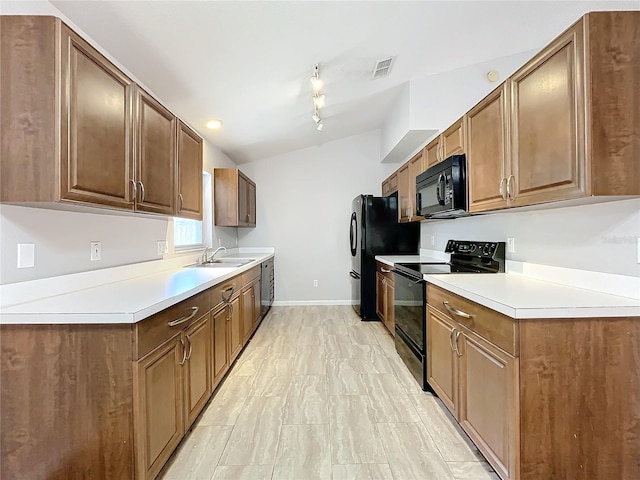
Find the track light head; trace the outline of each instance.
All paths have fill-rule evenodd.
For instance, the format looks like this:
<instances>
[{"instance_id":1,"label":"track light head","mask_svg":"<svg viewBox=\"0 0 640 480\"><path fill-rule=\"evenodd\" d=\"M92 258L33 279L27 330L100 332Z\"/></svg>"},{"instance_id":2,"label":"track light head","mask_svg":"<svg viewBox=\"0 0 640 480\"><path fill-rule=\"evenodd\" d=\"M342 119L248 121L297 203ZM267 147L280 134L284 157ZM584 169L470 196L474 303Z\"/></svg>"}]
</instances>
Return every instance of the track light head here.
<instances>
[{"instance_id":1,"label":"track light head","mask_svg":"<svg viewBox=\"0 0 640 480\"><path fill-rule=\"evenodd\" d=\"M323 122L322 124L321 122L317 124L317 129L318 131L322 131L323 129Z\"/></svg>"}]
</instances>

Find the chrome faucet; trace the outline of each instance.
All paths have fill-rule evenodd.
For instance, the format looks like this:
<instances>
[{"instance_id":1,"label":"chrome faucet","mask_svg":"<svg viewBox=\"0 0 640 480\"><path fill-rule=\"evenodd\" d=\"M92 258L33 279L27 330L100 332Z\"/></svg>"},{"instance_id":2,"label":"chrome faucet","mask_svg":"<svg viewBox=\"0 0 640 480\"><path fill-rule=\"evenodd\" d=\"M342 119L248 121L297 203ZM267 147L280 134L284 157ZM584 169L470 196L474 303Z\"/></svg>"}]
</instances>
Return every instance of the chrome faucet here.
<instances>
[{"instance_id":1,"label":"chrome faucet","mask_svg":"<svg viewBox=\"0 0 640 480\"><path fill-rule=\"evenodd\" d=\"M215 257L216 254L221 250L227 251L226 247L222 246L219 246L213 253L210 257L207 253L212 247L206 247L204 248L200 258L200 264L203 264L212 262Z\"/></svg>"},{"instance_id":2,"label":"chrome faucet","mask_svg":"<svg viewBox=\"0 0 640 480\"><path fill-rule=\"evenodd\" d=\"M200 258L200 264L203 264L208 262L209 260L207 253L208 251L211 247L205 247L203 250L203 251Z\"/></svg>"}]
</instances>

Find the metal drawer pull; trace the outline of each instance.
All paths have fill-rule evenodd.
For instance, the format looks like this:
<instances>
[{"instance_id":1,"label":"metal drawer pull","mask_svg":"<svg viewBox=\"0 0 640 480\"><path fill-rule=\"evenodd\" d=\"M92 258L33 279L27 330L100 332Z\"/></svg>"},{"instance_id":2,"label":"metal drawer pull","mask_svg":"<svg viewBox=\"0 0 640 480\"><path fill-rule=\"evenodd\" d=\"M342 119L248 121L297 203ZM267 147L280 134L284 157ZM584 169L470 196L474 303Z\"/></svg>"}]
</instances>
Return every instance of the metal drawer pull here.
<instances>
[{"instance_id":1,"label":"metal drawer pull","mask_svg":"<svg viewBox=\"0 0 640 480\"><path fill-rule=\"evenodd\" d=\"M504 192L504 188L503 184L508 181L507 180L506 178L502 178L500 181L499 188L500 195L503 200L507 200L507 195L506 197Z\"/></svg>"},{"instance_id":2,"label":"metal drawer pull","mask_svg":"<svg viewBox=\"0 0 640 480\"><path fill-rule=\"evenodd\" d=\"M386 269L382 267L381 268L381 272L386 273L391 273L392 270Z\"/></svg>"},{"instance_id":3,"label":"metal drawer pull","mask_svg":"<svg viewBox=\"0 0 640 480\"><path fill-rule=\"evenodd\" d=\"M182 211L183 207L183 196L180 192L178 196L179 202L179 207L178 211Z\"/></svg>"},{"instance_id":4,"label":"metal drawer pull","mask_svg":"<svg viewBox=\"0 0 640 480\"><path fill-rule=\"evenodd\" d=\"M453 336L455 332L455 328L451 328L450 337L450 347L452 351L455 351L455 348L453 342Z\"/></svg>"},{"instance_id":5,"label":"metal drawer pull","mask_svg":"<svg viewBox=\"0 0 640 480\"><path fill-rule=\"evenodd\" d=\"M172 327L186 322L193 318L197 313L200 307L196 306L195 307L191 307L192 312L188 315L169 322L168 321L168 326Z\"/></svg>"},{"instance_id":6,"label":"metal drawer pull","mask_svg":"<svg viewBox=\"0 0 640 480\"><path fill-rule=\"evenodd\" d=\"M232 297L236 287L235 283L230 286L222 290L221 294L222 296L223 302L228 303L231 297ZM230 292L229 295L225 295L225 292Z\"/></svg>"},{"instance_id":7,"label":"metal drawer pull","mask_svg":"<svg viewBox=\"0 0 640 480\"><path fill-rule=\"evenodd\" d=\"M186 361L186 351L185 344L183 340L184 339L180 339L180 342L182 346L183 353L183 357L180 363L179 363L182 367Z\"/></svg>"},{"instance_id":8,"label":"metal drawer pull","mask_svg":"<svg viewBox=\"0 0 640 480\"><path fill-rule=\"evenodd\" d=\"M188 360L191 358L192 350L192 343L190 338L191 337L187 335L186 338L189 345L188 353L186 357L186 360Z\"/></svg>"},{"instance_id":9,"label":"metal drawer pull","mask_svg":"<svg viewBox=\"0 0 640 480\"><path fill-rule=\"evenodd\" d=\"M510 175L508 178L507 183L507 197L511 199L515 198L511 195L512 190L511 185L511 181L512 179L516 180L515 179L514 175Z\"/></svg>"},{"instance_id":10,"label":"metal drawer pull","mask_svg":"<svg viewBox=\"0 0 640 480\"><path fill-rule=\"evenodd\" d=\"M459 330L456 334L455 339L455 351L458 357L459 357L463 356L458 347L458 340L461 334L461 333Z\"/></svg>"},{"instance_id":11,"label":"metal drawer pull","mask_svg":"<svg viewBox=\"0 0 640 480\"><path fill-rule=\"evenodd\" d=\"M450 306L448 302L443 300L443 304L447 310L451 313L460 317L470 319L474 317L474 315L469 314L465 312L458 310Z\"/></svg>"}]
</instances>

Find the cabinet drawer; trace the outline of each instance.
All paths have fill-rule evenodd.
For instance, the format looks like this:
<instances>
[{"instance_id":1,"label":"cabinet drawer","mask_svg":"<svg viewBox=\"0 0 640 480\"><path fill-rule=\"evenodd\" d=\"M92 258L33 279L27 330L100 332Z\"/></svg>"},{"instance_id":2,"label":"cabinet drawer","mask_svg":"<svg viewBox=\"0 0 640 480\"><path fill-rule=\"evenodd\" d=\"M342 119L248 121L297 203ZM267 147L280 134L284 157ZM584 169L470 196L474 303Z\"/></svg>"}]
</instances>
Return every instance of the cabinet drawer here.
<instances>
[{"instance_id":1,"label":"cabinet drawer","mask_svg":"<svg viewBox=\"0 0 640 480\"><path fill-rule=\"evenodd\" d=\"M257 278L260 277L261 273L261 269L260 265L258 265L243 273L242 274L242 286L246 286Z\"/></svg>"},{"instance_id":2,"label":"cabinet drawer","mask_svg":"<svg viewBox=\"0 0 640 480\"><path fill-rule=\"evenodd\" d=\"M211 288L211 303L212 309L218 305L223 302L223 299L229 299L239 293L241 289L241 285L242 279L241 275L237 275L221 284L215 286Z\"/></svg>"},{"instance_id":3,"label":"cabinet drawer","mask_svg":"<svg viewBox=\"0 0 640 480\"><path fill-rule=\"evenodd\" d=\"M181 332L184 328L193 323L207 313L211 307L210 290L206 290L189 298L142 321L136 324L136 332L134 354L135 358L139 359L175 335ZM181 322L171 327L169 323L176 320Z\"/></svg>"},{"instance_id":4,"label":"cabinet drawer","mask_svg":"<svg viewBox=\"0 0 640 480\"><path fill-rule=\"evenodd\" d=\"M393 278L393 273L391 273L392 267L382 262L378 261L376 262L377 270L377 271L387 279L387 281L393 283L394 277Z\"/></svg>"},{"instance_id":5,"label":"cabinet drawer","mask_svg":"<svg viewBox=\"0 0 640 480\"><path fill-rule=\"evenodd\" d=\"M472 331L503 350L515 356L518 354L517 330L517 322L511 318L428 283L427 288L427 303L468 330ZM444 302L453 310L468 314L471 318L451 312L446 308Z\"/></svg>"}]
</instances>

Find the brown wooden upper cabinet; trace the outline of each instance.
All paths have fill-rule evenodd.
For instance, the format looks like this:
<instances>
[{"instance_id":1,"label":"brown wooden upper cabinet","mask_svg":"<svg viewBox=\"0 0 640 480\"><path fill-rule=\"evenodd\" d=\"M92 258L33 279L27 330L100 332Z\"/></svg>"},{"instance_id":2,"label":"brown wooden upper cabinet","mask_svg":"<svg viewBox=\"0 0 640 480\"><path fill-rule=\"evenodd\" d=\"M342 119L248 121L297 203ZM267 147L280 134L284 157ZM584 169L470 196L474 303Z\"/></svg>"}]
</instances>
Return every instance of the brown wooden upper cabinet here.
<instances>
[{"instance_id":1,"label":"brown wooden upper cabinet","mask_svg":"<svg viewBox=\"0 0 640 480\"><path fill-rule=\"evenodd\" d=\"M504 85L492 92L466 115L469 192L469 210L476 212L592 196L619 195L640 195L640 135L622 133L638 131L637 102L628 97L640 83L640 49L636 46L640 34L640 12L590 12L564 32L506 81ZM613 51L622 53L614 57L609 54Z\"/></svg>"},{"instance_id":2,"label":"brown wooden upper cabinet","mask_svg":"<svg viewBox=\"0 0 640 480\"><path fill-rule=\"evenodd\" d=\"M426 169L423 151L422 150L399 169L395 175L397 175L398 201L399 217L399 222L407 222L420 221L424 217L417 216L416 205L416 177Z\"/></svg>"},{"instance_id":3,"label":"brown wooden upper cabinet","mask_svg":"<svg viewBox=\"0 0 640 480\"><path fill-rule=\"evenodd\" d=\"M465 117L467 137L466 159L467 163L468 195L469 211L473 212L503 208L507 206L506 179L510 169L508 147L508 102L507 83L492 92L469 112Z\"/></svg>"},{"instance_id":4,"label":"brown wooden upper cabinet","mask_svg":"<svg viewBox=\"0 0 640 480\"><path fill-rule=\"evenodd\" d=\"M397 172L395 172L385 180L382 184L382 196L389 196L398 191L398 179Z\"/></svg>"},{"instance_id":5,"label":"brown wooden upper cabinet","mask_svg":"<svg viewBox=\"0 0 640 480\"><path fill-rule=\"evenodd\" d=\"M177 118L168 110L146 92L138 87L136 91L136 109L134 117L136 121L136 137L135 176L130 179L134 194L136 210L146 211L171 215L175 212L176 131Z\"/></svg>"},{"instance_id":6,"label":"brown wooden upper cabinet","mask_svg":"<svg viewBox=\"0 0 640 480\"><path fill-rule=\"evenodd\" d=\"M202 220L203 210L203 195L202 190L203 176L203 140L197 134L181 121L178 121L178 130L177 195L177 215L198 220Z\"/></svg>"},{"instance_id":7,"label":"brown wooden upper cabinet","mask_svg":"<svg viewBox=\"0 0 640 480\"><path fill-rule=\"evenodd\" d=\"M220 169L214 169L214 197L215 206L214 211L215 225L221 226L256 227L256 184L241 172L237 169L227 168Z\"/></svg>"},{"instance_id":8,"label":"brown wooden upper cabinet","mask_svg":"<svg viewBox=\"0 0 640 480\"><path fill-rule=\"evenodd\" d=\"M430 142L425 148L425 154L426 168L430 167L436 164L452 155L464 153L464 141L465 131L462 117L441 134Z\"/></svg>"},{"instance_id":9,"label":"brown wooden upper cabinet","mask_svg":"<svg viewBox=\"0 0 640 480\"><path fill-rule=\"evenodd\" d=\"M75 203L135 211L202 218L202 140L191 131L192 145L187 145L178 130L176 117L110 62L87 42L57 18L48 16L1 16L0 50L2 129L0 152L1 202L26 203L45 206L50 202ZM186 199L184 210L177 212L176 180L180 189L186 183L185 191L179 191ZM191 179L198 168L198 183Z\"/></svg>"}]
</instances>

